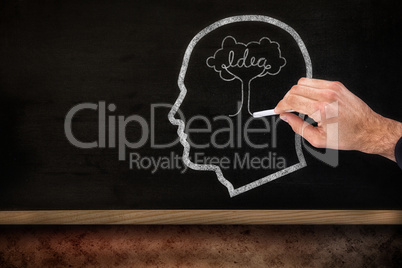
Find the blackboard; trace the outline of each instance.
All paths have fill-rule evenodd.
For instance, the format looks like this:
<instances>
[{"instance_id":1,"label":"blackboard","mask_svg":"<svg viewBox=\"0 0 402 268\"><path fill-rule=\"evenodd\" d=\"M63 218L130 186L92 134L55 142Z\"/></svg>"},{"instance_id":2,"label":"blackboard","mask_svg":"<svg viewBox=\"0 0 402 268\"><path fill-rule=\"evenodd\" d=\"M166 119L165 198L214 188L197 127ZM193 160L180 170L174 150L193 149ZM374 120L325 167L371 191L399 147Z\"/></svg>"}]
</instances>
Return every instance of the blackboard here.
<instances>
[{"instance_id":1,"label":"blackboard","mask_svg":"<svg viewBox=\"0 0 402 268\"><path fill-rule=\"evenodd\" d=\"M299 78L305 76L341 82L378 113L396 120L402 121L400 79L402 37L401 4L397 1L249 1L2 1L0 8L0 31L1 149L0 210L8 211L87 210L402 210L402 172L395 163L379 156L350 151L337 151L339 161L335 166L321 161L306 150L310 145L292 132L288 125L275 116L249 122L250 112L272 108ZM192 126L192 131L178 139L179 113L183 114L183 122ZM196 164L183 163L183 152L189 139L199 147L190 146L188 160ZM222 59L238 67L236 73L224 72ZM228 45L237 49L236 55L222 55ZM258 61L268 49L273 56L266 62ZM265 176L270 178L251 187L243 187ZM222 177L211 166L221 165ZM269 146L257 150L255 144ZM225 179L234 187L232 193Z\"/></svg>"}]
</instances>

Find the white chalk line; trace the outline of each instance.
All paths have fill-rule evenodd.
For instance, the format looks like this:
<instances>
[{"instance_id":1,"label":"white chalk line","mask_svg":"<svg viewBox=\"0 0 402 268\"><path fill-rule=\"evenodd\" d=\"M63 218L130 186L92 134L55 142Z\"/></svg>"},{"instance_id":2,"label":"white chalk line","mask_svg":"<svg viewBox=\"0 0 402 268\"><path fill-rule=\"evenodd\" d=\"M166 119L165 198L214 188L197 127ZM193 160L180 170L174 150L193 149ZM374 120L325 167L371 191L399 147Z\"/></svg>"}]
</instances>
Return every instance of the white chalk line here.
<instances>
[{"instance_id":1,"label":"white chalk line","mask_svg":"<svg viewBox=\"0 0 402 268\"><path fill-rule=\"evenodd\" d=\"M261 42L265 40L272 44L276 44L279 52L279 58L284 59L284 64L279 67L278 71L273 73L269 72L269 69L273 66L269 65L269 68L263 68L263 71L252 78L248 82L248 92L247 109L249 114L253 115L250 108L250 101L251 83L255 78L259 77L263 77L268 74L273 76L278 74L287 63L286 58L282 57L282 52L280 48L280 44L278 42L274 41L267 37L263 37L258 41L251 41L246 44L237 41L234 37L229 35L224 38L221 43L221 47L215 52L213 56L207 58L206 61L207 66L214 69L215 72L219 73L220 78L225 81L232 81L237 78L241 83L241 104L238 110L235 114L230 114L229 117L233 117L238 115L241 111L243 106L244 98L244 82L241 78L230 71L228 66L221 66L225 71L233 76L233 78L229 79L222 77L222 71L215 68L216 64L212 66L209 63L210 59L215 59L218 53L224 49L224 45L227 39L232 39L235 45L239 44L243 46L247 49L250 44L254 44L261 45ZM253 67L250 63L250 66L243 66L240 68L245 68L247 69ZM262 59L268 60L261 57L257 62Z\"/></svg>"},{"instance_id":2,"label":"white chalk line","mask_svg":"<svg viewBox=\"0 0 402 268\"><path fill-rule=\"evenodd\" d=\"M180 94L168 114L168 118L171 123L178 126L177 132L180 139L180 142L183 146L183 161L190 169L205 171L214 171L220 183L224 185L229 192L230 198L260 186L268 182L272 181L306 166L307 164L304 157L301 146L301 136L295 134L295 143L296 151L299 163L259 179L253 182L238 188L234 189L233 185L225 178L219 166L213 165L204 165L192 163L189 157L190 146L187 140L187 134L184 132L185 126L182 120L174 118L187 93L187 89L184 84L184 80L188 67L191 54L196 44L206 35L216 29L225 25L238 22L264 22L270 24L275 25L289 33L293 37L300 49L305 62L307 78L312 78L312 63L305 44L295 30L286 24L276 19L267 16L259 15L243 15L230 17L220 20L208 26L199 32L190 42L185 52L178 79L178 85L180 90ZM304 118L304 114L299 114L300 118Z\"/></svg>"}]
</instances>

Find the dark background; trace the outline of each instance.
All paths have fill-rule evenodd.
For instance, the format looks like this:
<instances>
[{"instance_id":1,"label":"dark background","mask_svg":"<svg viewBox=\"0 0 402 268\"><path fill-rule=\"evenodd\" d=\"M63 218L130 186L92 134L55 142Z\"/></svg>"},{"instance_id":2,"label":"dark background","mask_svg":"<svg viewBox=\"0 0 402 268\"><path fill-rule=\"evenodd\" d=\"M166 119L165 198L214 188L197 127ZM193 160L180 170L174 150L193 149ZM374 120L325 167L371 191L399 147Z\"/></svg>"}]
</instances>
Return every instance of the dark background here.
<instances>
[{"instance_id":1,"label":"dark background","mask_svg":"<svg viewBox=\"0 0 402 268\"><path fill-rule=\"evenodd\" d=\"M0 123L0 165L2 172L0 183L0 210L47 209L171 209L175 208L220 209L402 209L401 172L395 163L380 157L354 152L340 152L340 165L333 169L305 153L307 167L239 196L231 198L212 172L187 171L184 175L176 169L152 173L148 170L130 170L127 161L118 161L117 148L80 149L70 145L64 134L63 123L68 110L78 103L103 101L117 105L117 111L111 114L127 116L137 114L149 120L151 103L173 103L178 95L177 79L185 49L192 38L203 28L216 21L233 15L254 14L271 16L293 27L303 39L310 54L313 66L313 77L340 81L382 115L401 121L400 88L402 31L401 9L398 1L309 1L305 3L298 1L191 1L71 1L67 2L51 1L0 1ZM92 141L97 134L98 118L96 112L88 112L80 115L74 123L74 133L82 140ZM176 138L176 127L167 122L167 109L157 113L157 132L159 141ZM135 151L147 156L169 156L171 152L181 155L182 148L180 144L168 149L152 149L149 143ZM134 124L127 130L127 136L134 140L141 134ZM228 96L228 101L235 102L239 99L234 94Z\"/></svg>"},{"instance_id":2,"label":"dark background","mask_svg":"<svg viewBox=\"0 0 402 268\"><path fill-rule=\"evenodd\" d=\"M208 267L298 267L319 268L323 267L334 268L368 267L373 268L384 267L389 268L393 267L398 268L402 265L402 234L400 226L358 226L28 226L0 226L0 267L19 267Z\"/></svg>"}]
</instances>

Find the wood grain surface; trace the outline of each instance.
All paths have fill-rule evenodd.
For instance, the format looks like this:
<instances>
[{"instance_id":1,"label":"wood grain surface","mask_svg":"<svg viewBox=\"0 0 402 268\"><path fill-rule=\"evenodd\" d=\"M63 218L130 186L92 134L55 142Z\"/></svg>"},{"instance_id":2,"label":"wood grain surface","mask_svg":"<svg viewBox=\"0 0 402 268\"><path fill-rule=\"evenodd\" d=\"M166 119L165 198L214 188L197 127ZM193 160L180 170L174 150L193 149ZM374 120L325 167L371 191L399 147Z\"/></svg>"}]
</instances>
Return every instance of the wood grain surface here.
<instances>
[{"instance_id":1,"label":"wood grain surface","mask_svg":"<svg viewBox=\"0 0 402 268\"><path fill-rule=\"evenodd\" d=\"M0 212L0 224L402 224L402 211L396 210L78 210L76 211L4 211Z\"/></svg>"}]
</instances>

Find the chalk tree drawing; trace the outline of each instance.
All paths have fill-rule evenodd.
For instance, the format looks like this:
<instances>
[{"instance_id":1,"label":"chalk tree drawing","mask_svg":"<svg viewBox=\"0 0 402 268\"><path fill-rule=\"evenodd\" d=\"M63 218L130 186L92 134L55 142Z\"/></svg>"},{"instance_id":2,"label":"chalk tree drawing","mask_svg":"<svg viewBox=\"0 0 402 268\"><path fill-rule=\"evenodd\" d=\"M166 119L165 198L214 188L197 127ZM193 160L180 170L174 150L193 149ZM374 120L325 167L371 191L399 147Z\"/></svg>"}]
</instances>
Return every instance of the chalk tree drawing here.
<instances>
[{"instance_id":1,"label":"chalk tree drawing","mask_svg":"<svg viewBox=\"0 0 402 268\"><path fill-rule=\"evenodd\" d=\"M250 94L251 82L257 78L266 76L267 74L272 75L277 75L286 64L286 60L281 54L280 46L277 42L271 41L268 37L264 37L258 41L252 41L246 44L239 42L232 36L227 36L222 40L221 48L216 51L213 56L209 57L206 61L207 66L214 69L224 81L231 81L238 79L241 83L241 103L239 109L236 113L228 116L235 116L239 114L243 106L245 92L247 92L247 107L249 114L252 114L250 107Z\"/></svg>"},{"instance_id":2,"label":"chalk tree drawing","mask_svg":"<svg viewBox=\"0 0 402 268\"><path fill-rule=\"evenodd\" d=\"M267 16L257 15L241 15L222 19L208 26L195 35L188 45L183 58L182 64L178 78L178 84L180 91L179 95L168 114L168 118L171 124L178 126L177 133L183 148L182 160L185 165L194 170L203 171L214 171L220 183L226 187L229 193L230 197L233 197L255 188L279 178L293 172L306 166L307 164L304 157L301 146L301 135L295 135L295 146L297 155L299 162L282 170L276 172L237 188L235 188L231 182L225 178L220 167L216 165L208 164L197 164L191 161L189 156L190 150L190 145L187 139L188 136L185 132L185 124L183 120L175 117L187 94L187 88L184 82L188 68L192 52L199 41L205 36L211 32L225 25L234 23L251 22L261 22L274 25L290 34L296 42L302 54L305 64L307 78L312 78L312 65L310 57L306 47L301 38L295 30L286 24L276 19ZM306 117L302 114L298 115L302 118Z\"/></svg>"}]
</instances>

